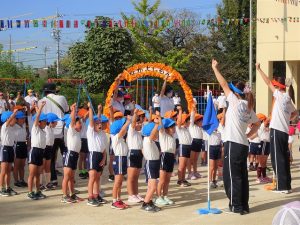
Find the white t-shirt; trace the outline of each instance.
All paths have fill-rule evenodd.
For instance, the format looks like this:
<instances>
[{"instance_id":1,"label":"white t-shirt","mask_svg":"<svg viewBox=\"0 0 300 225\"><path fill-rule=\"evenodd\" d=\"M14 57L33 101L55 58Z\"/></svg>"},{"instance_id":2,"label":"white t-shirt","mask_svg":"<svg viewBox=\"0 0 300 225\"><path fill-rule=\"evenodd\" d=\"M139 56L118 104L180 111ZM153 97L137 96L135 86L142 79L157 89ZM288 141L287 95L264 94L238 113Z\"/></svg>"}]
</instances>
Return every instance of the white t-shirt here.
<instances>
[{"instance_id":1,"label":"white t-shirt","mask_svg":"<svg viewBox=\"0 0 300 225\"><path fill-rule=\"evenodd\" d=\"M22 126L18 124L15 124L14 126L15 142L25 142L27 141L27 137L26 126L24 123Z\"/></svg>"},{"instance_id":2,"label":"white t-shirt","mask_svg":"<svg viewBox=\"0 0 300 225\"><path fill-rule=\"evenodd\" d=\"M33 125L34 121L32 121L32 115L28 115L27 117L29 130L29 134L31 134L31 132Z\"/></svg>"},{"instance_id":3,"label":"white t-shirt","mask_svg":"<svg viewBox=\"0 0 300 225\"><path fill-rule=\"evenodd\" d=\"M116 100L113 100L112 105L113 108L118 111L122 112L124 115L125 109L125 108L123 104L123 103L120 102Z\"/></svg>"},{"instance_id":4,"label":"white t-shirt","mask_svg":"<svg viewBox=\"0 0 300 225\"><path fill-rule=\"evenodd\" d=\"M270 142L270 129L266 127L265 127L264 123L262 123L258 131L258 135L259 135L261 141L268 142Z\"/></svg>"},{"instance_id":5,"label":"white t-shirt","mask_svg":"<svg viewBox=\"0 0 300 225\"><path fill-rule=\"evenodd\" d=\"M38 126L34 126L32 127L31 136L31 146L36 148L45 149L46 147L46 132L43 130Z\"/></svg>"},{"instance_id":6,"label":"white t-shirt","mask_svg":"<svg viewBox=\"0 0 300 225\"><path fill-rule=\"evenodd\" d=\"M217 131L214 131L209 137L209 145L212 146L217 146L221 144L221 133Z\"/></svg>"},{"instance_id":7,"label":"white t-shirt","mask_svg":"<svg viewBox=\"0 0 300 225\"><path fill-rule=\"evenodd\" d=\"M82 119L82 125L81 134L81 138L85 138L86 140L87 136L87 127L84 121Z\"/></svg>"},{"instance_id":8,"label":"white t-shirt","mask_svg":"<svg viewBox=\"0 0 300 225\"><path fill-rule=\"evenodd\" d=\"M247 101L238 99L236 95L235 95L231 91L227 98L227 100L229 103L228 109L225 116L226 125L225 126L225 141L229 141L248 146L248 142L246 134L246 132L248 124L255 123L259 121L254 111L252 109L250 113L248 111L248 103Z\"/></svg>"},{"instance_id":9,"label":"white t-shirt","mask_svg":"<svg viewBox=\"0 0 300 225\"><path fill-rule=\"evenodd\" d=\"M153 106L156 107L154 108L160 107L160 98L161 97L157 96L154 95L152 99Z\"/></svg>"},{"instance_id":10,"label":"white t-shirt","mask_svg":"<svg viewBox=\"0 0 300 225\"><path fill-rule=\"evenodd\" d=\"M2 146L12 146L14 145L15 137L15 132L13 127L9 126L7 128L7 123L4 123L1 128L1 142Z\"/></svg>"},{"instance_id":11,"label":"white t-shirt","mask_svg":"<svg viewBox=\"0 0 300 225\"><path fill-rule=\"evenodd\" d=\"M65 146L67 146L67 137L68 129L65 125L64 127L63 134Z\"/></svg>"},{"instance_id":12,"label":"white t-shirt","mask_svg":"<svg viewBox=\"0 0 300 225\"><path fill-rule=\"evenodd\" d=\"M112 146L115 156L127 156L128 154L128 147L123 137L119 137L117 133L116 135L113 136L111 142Z\"/></svg>"},{"instance_id":13,"label":"white t-shirt","mask_svg":"<svg viewBox=\"0 0 300 225\"><path fill-rule=\"evenodd\" d=\"M222 95L217 98L218 103L218 107L219 109L224 108L226 108L227 104L226 103L226 96L224 95Z\"/></svg>"},{"instance_id":14,"label":"white t-shirt","mask_svg":"<svg viewBox=\"0 0 300 225\"><path fill-rule=\"evenodd\" d=\"M176 138L175 140L174 136L171 136L165 132L161 131L159 131L159 141L161 149L161 152L166 152L175 154L176 148Z\"/></svg>"},{"instance_id":15,"label":"white t-shirt","mask_svg":"<svg viewBox=\"0 0 300 225\"><path fill-rule=\"evenodd\" d=\"M198 126L194 123L195 117L195 112L193 112L191 113L190 122L189 131L192 138L199 139L203 139L203 132L202 128Z\"/></svg>"},{"instance_id":16,"label":"white t-shirt","mask_svg":"<svg viewBox=\"0 0 300 225\"><path fill-rule=\"evenodd\" d=\"M30 106L31 107L32 107L32 103L38 101L38 99L34 96L33 95L31 96L27 95L24 99Z\"/></svg>"},{"instance_id":17,"label":"white t-shirt","mask_svg":"<svg viewBox=\"0 0 300 225\"><path fill-rule=\"evenodd\" d=\"M81 149L81 133L76 131L75 129L71 127L71 125L70 124L67 134L67 147L69 151L74 151L79 153Z\"/></svg>"},{"instance_id":18,"label":"white t-shirt","mask_svg":"<svg viewBox=\"0 0 300 225\"><path fill-rule=\"evenodd\" d=\"M224 143L225 138L224 140L225 136L225 132L224 134L225 128L220 122L217 131L218 129L218 133L219 131L221 135L221 139Z\"/></svg>"},{"instance_id":19,"label":"white t-shirt","mask_svg":"<svg viewBox=\"0 0 300 225\"><path fill-rule=\"evenodd\" d=\"M51 126L46 126L44 130L45 130L46 134L46 146L53 146L54 142L54 132L53 128L49 127Z\"/></svg>"},{"instance_id":20,"label":"white t-shirt","mask_svg":"<svg viewBox=\"0 0 300 225\"><path fill-rule=\"evenodd\" d=\"M0 102L0 114L2 114L5 110L6 106L7 108L6 101L3 99L1 99Z\"/></svg>"},{"instance_id":21,"label":"white t-shirt","mask_svg":"<svg viewBox=\"0 0 300 225\"><path fill-rule=\"evenodd\" d=\"M160 105L161 115L164 116L167 111L170 111L174 110L175 107L174 102L172 98L168 98L167 96L164 96L160 98Z\"/></svg>"},{"instance_id":22,"label":"white t-shirt","mask_svg":"<svg viewBox=\"0 0 300 225\"><path fill-rule=\"evenodd\" d=\"M128 130L127 139L128 148L131 150L141 150L143 146L143 142L141 133L137 131L130 125Z\"/></svg>"},{"instance_id":23,"label":"white t-shirt","mask_svg":"<svg viewBox=\"0 0 300 225\"><path fill-rule=\"evenodd\" d=\"M160 153L158 148L155 142L149 139L151 138L147 137L144 137L143 142L143 153L145 160L159 160L160 158Z\"/></svg>"},{"instance_id":24,"label":"white t-shirt","mask_svg":"<svg viewBox=\"0 0 300 225\"><path fill-rule=\"evenodd\" d=\"M44 101L46 102L46 105L43 107L42 112L46 114L51 112L52 113L56 114L59 118L63 118L65 113L69 111L69 107L66 99L64 96L52 94L48 94L47 96L51 98L57 102L62 108L64 111L63 113L62 110L50 100L48 98L44 97L44 98L40 100L38 105L40 106L41 102ZM54 129L53 127L55 139L56 138L62 138L63 136L63 122L58 120L57 125Z\"/></svg>"},{"instance_id":25,"label":"white t-shirt","mask_svg":"<svg viewBox=\"0 0 300 225\"><path fill-rule=\"evenodd\" d=\"M107 139L105 133L102 131L98 133L97 133L93 130L95 129L90 126L88 126L87 133L88 147L90 152L101 152L103 153L107 147ZM103 132L104 134L104 135L102 134Z\"/></svg>"},{"instance_id":26,"label":"white t-shirt","mask_svg":"<svg viewBox=\"0 0 300 225\"><path fill-rule=\"evenodd\" d=\"M192 143L192 138L190 134L188 129L182 126L183 127L180 127L176 126L176 131L178 136L179 142L179 144L187 145L191 145Z\"/></svg>"},{"instance_id":27,"label":"white t-shirt","mask_svg":"<svg viewBox=\"0 0 300 225\"><path fill-rule=\"evenodd\" d=\"M177 98L175 95L173 98L174 105L180 105L181 101L181 99L178 95Z\"/></svg>"},{"instance_id":28,"label":"white t-shirt","mask_svg":"<svg viewBox=\"0 0 300 225\"><path fill-rule=\"evenodd\" d=\"M289 132L289 125L291 114L292 112L296 111L296 107L292 104L291 99L288 93L283 93L277 90L275 90L273 94L274 100L274 104L272 113L272 117L270 123L270 128L271 128L284 132L288 134Z\"/></svg>"},{"instance_id":29,"label":"white t-shirt","mask_svg":"<svg viewBox=\"0 0 300 225\"><path fill-rule=\"evenodd\" d=\"M203 140L206 141L208 140L209 136L206 132L206 131L203 130Z\"/></svg>"}]
</instances>

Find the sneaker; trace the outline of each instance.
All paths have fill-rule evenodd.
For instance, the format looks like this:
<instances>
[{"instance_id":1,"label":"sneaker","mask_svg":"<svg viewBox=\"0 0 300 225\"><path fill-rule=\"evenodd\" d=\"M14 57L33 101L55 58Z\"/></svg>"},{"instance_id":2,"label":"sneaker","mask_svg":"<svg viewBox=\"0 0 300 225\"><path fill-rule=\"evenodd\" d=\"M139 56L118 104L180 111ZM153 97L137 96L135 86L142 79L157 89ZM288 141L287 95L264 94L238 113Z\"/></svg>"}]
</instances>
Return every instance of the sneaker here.
<instances>
[{"instance_id":1,"label":"sneaker","mask_svg":"<svg viewBox=\"0 0 300 225\"><path fill-rule=\"evenodd\" d=\"M18 181L14 183L14 186L17 187L23 187L21 183L21 181Z\"/></svg>"},{"instance_id":2,"label":"sneaker","mask_svg":"<svg viewBox=\"0 0 300 225\"><path fill-rule=\"evenodd\" d=\"M131 203L140 203L141 201L137 196L133 195L128 197L128 202Z\"/></svg>"},{"instance_id":3,"label":"sneaker","mask_svg":"<svg viewBox=\"0 0 300 225\"><path fill-rule=\"evenodd\" d=\"M105 194L105 193L102 189L99 194L101 198L104 198Z\"/></svg>"},{"instance_id":4,"label":"sneaker","mask_svg":"<svg viewBox=\"0 0 300 225\"><path fill-rule=\"evenodd\" d=\"M0 193L1 196L5 197L9 197L10 195L8 191L4 188L3 187Z\"/></svg>"},{"instance_id":5,"label":"sneaker","mask_svg":"<svg viewBox=\"0 0 300 225\"><path fill-rule=\"evenodd\" d=\"M58 186L58 182L56 181L52 182L51 181L52 186L54 189Z\"/></svg>"},{"instance_id":6,"label":"sneaker","mask_svg":"<svg viewBox=\"0 0 300 225\"><path fill-rule=\"evenodd\" d=\"M249 171L256 171L255 166L251 165L249 167Z\"/></svg>"},{"instance_id":7,"label":"sneaker","mask_svg":"<svg viewBox=\"0 0 300 225\"><path fill-rule=\"evenodd\" d=\"M45 186L41 184L40 187L41 192L42 191L46 191L47 190L46 186Z\"/></svg>"},{"instance_id":8,"label":"sneaker","mask_svg":"<svg viewBox=\"0 0 300 225\"><path fill-rule=\"evenodd\" d=\"M194 180L198 179L193 173L190 179L192 180Z\"/></svg>"},{"instance_id":9,"label":"sneaker","mask_svg":"<svg viewBox=\"0 0 300 225\"><path fill-rule=\"evenodd\" d=\"M139 194L135 196L142 202L144 201L144 200L143 196L142 198Z\"/></svg>"},{"instance_id":10,"label":"sneaker","mask_svg":"<svg viewBox=\"0 0 300 225\"><path fill-rule=\"evenodd\" d=\"M267 179L265 178L261 178L260 181L261 184L264 184L269 183Z\"/></svg>"},{"instance_id":11,"label":"sneaker","mask_svg":"<svg viewBox=\"0 0 300 225\"><path fill-rule=\"evenodd\" d=\"M129 208L129 205L125 203L121 200L118 200L122 203L120 204L123 204L125 208Z\"/></svg>"},{"instance_id":12,"label":"sneaker","mask_svg":"<svg viewBox=\"0 0 300 225\"><path fill-rule=\"evenodd\" d=\"M256 181L257 184L261 184L261 179L263 178L257 178Z\"/></svg>"},{"instance_id":13,"label":"sneaker","mask_svg":"<svg viewBox=\"0 0 300 225\"><path fill-rule=\"evenodd\" d=\"M10 187L9 188L8 186L7 191L9 194L10 195L17 195L19 194Z\"/></svg>"},{"instance_id":14,"label":"sneaker","mask_svg":"<svg viewBox=\"0 0 300 225\"><path fill-rule=\"evenodd\" d=\"M153 212L151 213L157 212L161 210L162 209L154 205L152 201L148 203L145 203L145 201L142 205L141 209L147 212Z\"/></svg>"},{"instance_id":15,"label":"sneaker","mask_svg":"<svg viewBox=\"0 0 300 225\"><path fill-rule=\"evenodd\" d=\"M77 202L73 199L72 199L68 196L62 196L61 201L61 203L68 203L66 204L75 203Z\"/></svg>"},{"instance_id":16,"label":"sneaker","mask_svg":"<svg viewBox=\"0 0 300 225\"><path fill-rule=\"evenodd\" d=\"M166 196L164 196L164 201L167 202L168 205L173 205L174 203L174 201L173 201Z\"/></svg>"},{"instance_id":17,"label":"sneaker","mask_svg":"<svg viewBox=\"0 0 300 225\"><path fill-rule=\"evenodd\" d=\"M126 207L123 203L123 202L119 200L120 201L115 201L117 202L112 203L111 208L121 210L125 209Z\"/></svg>"},{"instance_id":18,"label":"sneaker","mask_svg":"<svg viewBox=\"0 0 300 225\"><path fill-rule=\"evenodd\" d=\"M46 186L46 190L55 190L55 186L51 183L48 183Z\"/></svg>"},{"instance_id":19,"label":"sneaker","mask_svg":"<svg viewBox=\"0 0 300 225\"><path fill-rule=\"evenodd\" d=\"M277 190L275 189L271 191L274 193L287 194L293 193L292 192L292 190Z\"/></svg>"},{"instance_id":20,"label":"sneaker","mask_svg":"<svg viewBox=\"0 0 300 225\"><path fill-rule=\"evenodd\" d=\"M28 187L28 184L23 180L21 180L20 183L22 186L23 187Z\"/></svg>"},{"instance_id":21,"label":"sneaker","mask_svg":"<svg viewBox=\"0 0 300 225\"><path fill-rule=\"evenodd\" d=\"M199 172L195 172L194 175L196 178L202 178L202 176Z\"/></svg>"},{"instance_id":22,"label":"sneaker","mask_svg":"<svg viewBox=\"0 0 300 225\"><path fill-rule=\"evenodd\" d=\"M84 201L84 199L79 197L75 194L71 195L70 198L76 202L83 201Z\"/></svg>"},{"instance_id":23,"label":"sneaker","mask_svg":"<svg viewBox=\"0 0 300 225\"><path fill-rule=\"evenodd\" d=\"M80 194L80 191L76 189L74 189L74 193L76 194Z\"/></svg>"},{"instance_id":24,"label":"sneaker","mask_svg":"<svg viewBox=\"0 0 300 225\"><path fill-rule=\"evenodd\" d=\"M210 184L210 188L217 188L217 186L215 182L211 181Z\"/></svg>"},{"instance_id":25,"label":"sneaker","mask_svg":"<svg viewBox=\"0 0 300 225\"><path fill-rule=\"evenodd\" d=\"M42 193L41 191L37 191L35 194L38 200L39 199L45 199L47 196L43 194Z\"/></svg>"},{"instance_id":26,"label":"sneaker","mask_svg":"<svg viewBox=\"0 0 300 225\"><path fill-rule=\"evenodd\" d=\"M106 204L107 202L108 201L104 199L100 196L98 196L96 200L100 203L98 204Z\"/></svg>"},{"instance_id":27,"label":"sneaker","mask_svg":"<svg viewBox=\"0 0 300 225\"><path fill-rule=\"evenodd\" d=\"M92 198L93 199L88 199L87 205L94 207L98 207L100 204L96 199Z\"/></svg>"},{"instance_id":28,"label":"sneaker","mask_svg":"<svg viewBox=\"0 0 300 225\"><path fill-rule=\"evenodd\" d=\"M224 185L223 181L222 180L218 180L220 181L217 181L217 186L219 187L223 187Z\"/></svg>"},{"instance_id":29,"label":"sneaker","mask_svg":"<svg viewBox=\"0 0 300 225\"><path fill-rule=\"evenodd\" d=\"M109 175L108 181L111 182L115 181L114 180L114 175Z\"/></svg>"},{"instance_id":30,"label":"sneaker","mask_svg":"<svg viewBox=\"0 0 300 225\"><path fill-rule=\"evenodd\" d=\"M229 214L238 214L243 215L248 213L244 213L245 211L244 210L240 211L237 211L233 209L229 208L226 208L222 210L224 213Z\"/></svg>"},{"instance_id":31,"label":"sneaker","mask_svg":"<svg viewBox=\"0 0 300 225\"><path fill-rule=\"evenodd\" d=\"M273 179L269 177L265 177L264 179L269 183L272 183L273 181Z\"/></svg>"},{"instance_id":32,"label":"sneaker","mask_svg":"<svg viewBox=\"0 0 300 225\"><path fill-rule=\"evenodd\" d=\"M32 200L38 200L37 196L33 193L35 192L30 192L26 195L28 196L26 197Z\"/></svg>"},{"instance_id":33,"label":"sneaker","mask_svg":"<svg viewBox=\"0 0 300 225\"><path fill-rule=\"evenodd\" d=\"M191 178L193 175L193 173L189 173L187 177L188 180L191 180Z\"/></svg>"},{"instance_id":34,"label":"sneaker","mask_svg":"<svg viewBox=\"0 0 300 225\"><path fill-rule=\"evenodd\" d=\"M188 187L191 186L191 182L190 184L187 180L183 180L185 181L182 181L184 187Z\"/></svg>"},{"instance_id":35,"label":"sneaker","mask_svg":"<svg viewBox=\"0 0 300 225\"><path fill-rule=\"evenodd\" d=\"M164 199L165 198L159 197L158 197L155 202L155 204L163 206L165 205L169 205L168 204Z\"/></svg>"}]
</instances>

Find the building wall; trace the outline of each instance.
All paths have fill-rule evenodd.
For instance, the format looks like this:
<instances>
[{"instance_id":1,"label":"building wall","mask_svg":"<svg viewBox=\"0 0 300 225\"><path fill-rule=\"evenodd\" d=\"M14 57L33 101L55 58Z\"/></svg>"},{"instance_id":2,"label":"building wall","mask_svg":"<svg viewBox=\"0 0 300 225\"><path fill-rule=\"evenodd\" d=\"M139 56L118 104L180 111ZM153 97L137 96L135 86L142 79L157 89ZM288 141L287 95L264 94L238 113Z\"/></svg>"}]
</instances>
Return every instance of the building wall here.
<instances>
[{"instance_id":1,"label":"building wall","mask_svg":"<svg viewBox=\"0 0 300 225\"><path fill-rule=\"evenodd\" d=\"M299 93L298 89L300 80L300 22L279 22L275 23L270 21L269 23L257 23L257 62L260 62L262 70L271 78L273 77L273 61L287 61L286 71L286 75L293 80L293 85L296 91L296 107L299 109L300 104ZM257 0L257 18L271 18L294 17L300 17L300 2L298 3L291 0ZM271 93L263 82L259 74L256 75L256 111L269 114L271 107Z\"/></svg>"}]
</instances>

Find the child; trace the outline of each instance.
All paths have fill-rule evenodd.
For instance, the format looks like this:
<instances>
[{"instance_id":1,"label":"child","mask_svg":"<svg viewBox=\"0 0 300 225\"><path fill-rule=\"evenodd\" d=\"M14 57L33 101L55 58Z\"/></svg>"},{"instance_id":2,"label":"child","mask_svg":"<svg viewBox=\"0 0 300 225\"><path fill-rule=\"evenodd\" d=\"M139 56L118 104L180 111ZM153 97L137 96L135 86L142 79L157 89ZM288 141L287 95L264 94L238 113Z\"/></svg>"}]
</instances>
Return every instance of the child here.
<instances>
[{"instance_id":1,"label":"child","mask_svg":"<svg viewBox=\"0 0 300 225\"><path fill-rule=\"evenodd\" d=\"M172 200L168 198L168 192L170 180L173 172L175 159L176 143L174 135L176 130L175 129L176 123L172 120L167 118L162 120L159 115L159 119L161 128L159 131L159 140L161 148L160 170L159 181L158 185L157 190L158 197L155 202L158 205L171 205L175 203Z\"/></svg>"},{"instance_id":2,"label":"child","mask_svg":"<svg viewBox=\"0 0 300 225\"><path fill-rule=\"evenodd\" d=\"M41 113L44 106L45 106L46 102L42 101L40 108L36 108L37 113L33 118L34 122L31 133L31 149L29 153L28 161L29 165L28 190L29 191L27 197L32 200L44 199L46 196L40 192L40 174L42 170L43 160L43 153L46 147L46 133L44 130L47 124L47 118L46 114ZM35 180L36 193L33 192L33 184Z\"/></svg>"},{"instance_id":3,"label":"child","mask_svg":"<svg viewBox=\"0 0 300 225\"><path fill-rule=\"evenodd\" d=\"M261 118L262 123L258 131L258 134L261 141L262 149L262 150L258 156L259 166L257 170L257 177L259 178L257 181L257 183L268 183L272 182L272 179L268 177L267 177L266 173L267 165L266 167L268 157L270 153L270 130L269 125L270 121L266 116Z\"/></svg>"},{"instance_id":4,"label":"child","mask_svg":"<svg viewBox=\"0 0 300 225\"><path fill-rule=\"evenodd\" d=\"M124 118L113 122L110 127L110 132L113 136L111 140L111 144L114 151L115 157L113 163L113 168L115 176L112 196L113 194L113 202L111 206L111 208L116 209L120 209L120 210L128 208L128 204L127 206L121 199L121 190L122 186L123 176L127 174L127 163L128 147L126 143L125 144L124 136L126 135L128 127L130 123L131 117L127 115L127 119Z\"/></svg>"},{"instance_id":5,"label":"child","mask_svg":"<svg viewBox=\"0 0 300 225\"><path fill-rule=\"evenodd\" d=\"M256 133L252 135L252 136L248 138L249 142L249 159L250 163L249 168L250 171L256 171L258 167L259 163L257 159L257 156L261 150L262 146L261 145L261 141L259 137L257 131ZM250 123L246 132L247 133L251 130L252 126ZM254 164L255 162L255 166Z\"/></svg>"},{"instance_id":6,"label":"child","mask_svg":"<svg viewBox=\"0 0 300 225\"><path fill-rule=\"evenodd\" d=\"M144 199L139 195L138 188L138 180L141 168L142 168L142 164L143 158L142 149L143 145L141 133L140 133L142 126L142 121L137 119L140 111L137 109L135 109L134 112L131 125L129 126L127 138L127 142L129 150L128 159L128 166L127 171L128 175L127 180L128 202L133 203L138 203L143 201Z\"/></svg>"},{"instance_id":7,"label":"child","mask_svg":"<svg viewBox=\"0 0 300 225\"><path fill-rule=\"evenodd\" d=\"M209 151L210 169L209 173L210 185L211 188L216 188L218 187L216 179L217 170L218 166L218 162L221 158L221 134L217 129L210 135L209 140Z\"/></svg>"},{"instance_id":8,"label":"child","mask_svg":"<svg viewBox=\"0 0 300 225\"><path fill-rule=\"evenodd\" d=\"M79 161L78 165L79 171L79 177L81 177L83 179L87 179L88 177L88 171L85 169L87 168L86 163L87 156L89 151L88 151L87 132L87 127L85 124L88 117L88 111L85 109L83 108L78 111L78 115L81 119L82 126L81 133L81 148L79 156Z\"/></svg>"},{"instance_id":9,"label":"child","mask_svg":"<svg viewBox=\"0 0 300 225\"><path fill-rule=\"evenodd\" d=\"M202 126L203 116L199 114L196 114L196 108L194 107L191 113L191 119L189 129L190 134L193 139L191 147L191 154L190 159L188 165L188 179L194 180L200 178L201 178L201 174L197 172L197 162L199 157L199 153L201 152L202 147L203 135ZM193 168L193 173L192 171Z\"/></svg>"},{"instance_id":10,"label":"child","mask_svg":"<svg viewBox=\"0 0 300 225\"><path fill-rule=\"evenodd\" d=\"M70 118L66 125L68 127L67 138L67 147L68 151L65 155L64 166L64 175L62 183L62 189L63 195L61 201L63 203L74 203L81 200L80 198L76 196L74 189L74 185L75 181L74 179L78 161L80 149L81 149L81 135L82 123L79 117L76 117L76 103L71 106L71 111ZM69 191L70 195L68 195L68 187Z\"/></svg>"},{"instance_id":11,"label":"child","mask_svg":"<svg viewBox=\"0 0 300 225\"><path fill-rule=\"evenodd\" d=\"M47 119L47 126L45 127L46 137L46 147L44 151L43 158L43 166L42 173L40 179L41 185L40 189L43 191L44 190L50 190L54 189L54 188L51 182L50 183L51 177L51 170L50 172L52 154L52 150L54 142L54 132L53 130L56 126L58 121L60 121L60 120L56 114L52 113L48 113L47 115L46 113ZM44 182L46 183L43 183L43 176L44 178Z\"/></svg>"},{"instance_id":12,"label":"child","mask_svg":"<svg viewBox=\"0 0 300 225\"><path fill-rule=\"evenodd\" d=\"M0 154L1 168L0 178L1 196L9 196L17 194L10 186L10 180L11 176L12 164L14 161L14 148L13 150L15 135L13 126L14 126L16 122L16 118L15 117L17 113L17 109L16 108L13 112L9 111L6 111L2 113L1 117L1 121L3 124L1 128L1 150Z\"/></svg>"},{"instance_id":13,"label":"child","mask_svg":"<svg viewBox=\"0 0 300 225\"><path fill-rule=\"evenodd\" d=\"M15 153L16 155L14 163L14 171L13 171L15 183L13 184L18 187L26 187L28 186L26 182L24 180L24 175L25 171L24 170L26 160L28 153L26 140L27 142L27 134L25 120L26 116L24 112L22 111L18 111L16 115L16 123L14 127L15 129Z\"/></svg>"},{"instance_id":14,"label":"child","mask_svg":"<svg viewBox=\"0 0 300 225\"><path fill-rule=\"evenodd\" d=\"M151 122L145 125L142 130L142 135L144 136L143 143L143 154L146 161L144 168L145 168L146 179L148 184L147 192L143 203L141 209L150 212L157 212L161 210L159 207L155 206L152 200L153 196L157 189L157 179L159 178L160 162L160 153L155 141L158 137L158 132L160 128L158 123L160 122L155 118L155 122Z\"/></svg>"},{"instance_id":15,"label":"child","mask_svg":"<svg viewBox=\"0 0 300 225\"><path fill-rule=\"evenodd\" d=\"M201 166L207 166L207 158L208 142L208 134L205 132L203 132L202 150L201 153Z\"/></svg>"},{"instance_id":16,"label":"child","mask_svg":"<svg viewBox=\"0 0 300 225\"><path fill-rule=\"evenodd\" d=\"M98 116L93 116L93 112L92 108L91 103L88 103L89 111L89 122L87 131L87 135L89 152L89 171L88 192L88 196L89 194L87 205L91 206L96 207L105 202L100 196L99 193L100 176L104 166L106 157L107 140L106 136L104 132L100 132L101 130L101 122Z\"/></svg>"},{"instance_id":17,"label":"child","mask_svg":"<svg viewBox=\"0 0 300 225\"><path fill-rule=\"evenodd\" d=\"M192 185L185 179L185 177L187 163L190 157L192 138L188 130L188 128L190 124L189 118L190 118L188 114L184 114L183 115L181 106L177 107L179 113L178 114L176 130L178 137L180 146L179 149L179 156L178 175L178 179L177 184L182 187L187 187Z\"/></svg>"}]
</instances>

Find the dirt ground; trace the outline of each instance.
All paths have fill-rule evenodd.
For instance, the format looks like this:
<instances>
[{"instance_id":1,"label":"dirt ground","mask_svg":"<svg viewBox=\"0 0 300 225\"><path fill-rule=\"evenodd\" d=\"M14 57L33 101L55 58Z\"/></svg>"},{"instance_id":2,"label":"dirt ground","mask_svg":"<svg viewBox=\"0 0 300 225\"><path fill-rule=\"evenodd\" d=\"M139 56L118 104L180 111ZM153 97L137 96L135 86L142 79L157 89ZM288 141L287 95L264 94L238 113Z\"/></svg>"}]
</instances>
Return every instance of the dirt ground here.
<instances>
[{"instance_id":1,"label":"dirt ground","mask_svg":"<svg viewBox=\"0 0 300 225\"><path fill-rule=\"evenodd\" d=\"M207 192L206 177L192 182L192 186L187 188L181 188L176 185L176 179L172 178L169 197L175 201L176 205L163 207L163 211L156 213L147 213L141 210L139 205L132 205L132 207L126 210L119 210L111 209L109 204L98 207L91 207L86 205L87 201L73 204L66 204L60 203L61 195L61 190L49 191L45 192L47 198L43 200L33 201L26 198L27 190L22 188L15 188L19 195L11 197L0 197L0 224L74 224L107 224L111 225L118 224L127 224L131 225L138 224L170 224L174 225L185 224L190 225L194 224L201 225L217 224L244 225L257 223L261 225L266 225L271 224L274 216L280 207L285 204L292 201L300 200L300 165L299 140L295 138L298 142L294 144L294 162L292 166L292 181L293 193L287 195L277 194L264 190L264 185L254 183L256 172L249 172L250 190L250 207L251 213L247 215L233 215L224 213L217 215L199 215L196 211L200 208L206 208L207 204ZM211 196L212 206L221 209L225 208L229 204L222 187L212 191ZM105 198L111 202L111 197L112 183L107 182L107 173L103 177L102 186L106 194ZM78 178L76 188L82 192L78 195L83 198L87 198L87 180L82 180ZM144 174L140 178L140 193L145 195L146 187L144 180ZM126 187L126 183L123 184L123 199L127 198ZM200 167L200 172L206 176L205 167Z\"/></svg>"}]
</instances>

